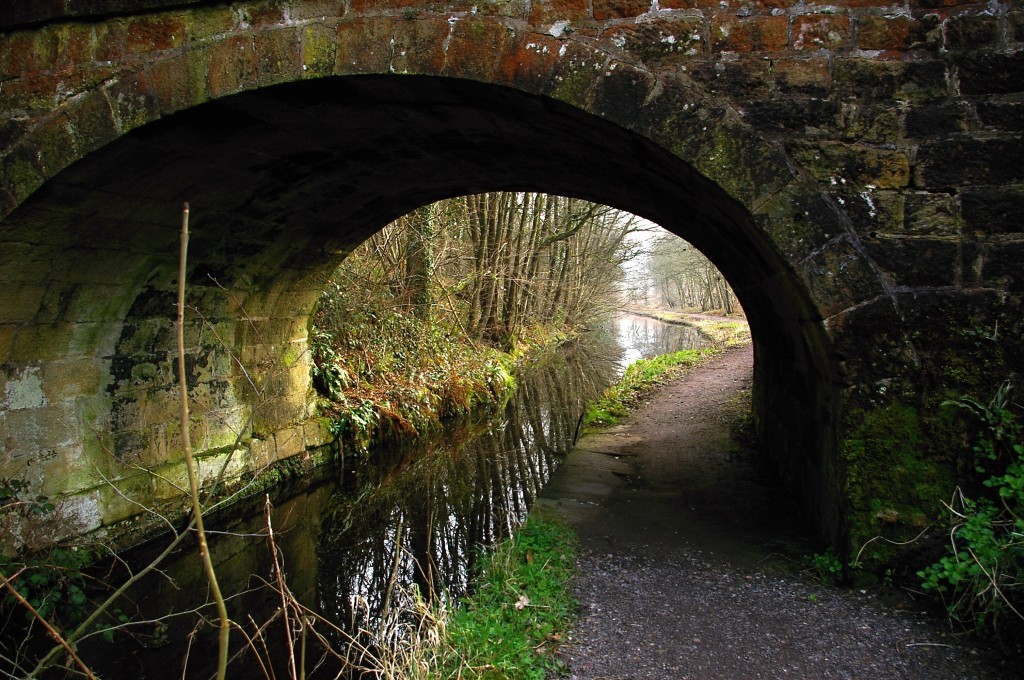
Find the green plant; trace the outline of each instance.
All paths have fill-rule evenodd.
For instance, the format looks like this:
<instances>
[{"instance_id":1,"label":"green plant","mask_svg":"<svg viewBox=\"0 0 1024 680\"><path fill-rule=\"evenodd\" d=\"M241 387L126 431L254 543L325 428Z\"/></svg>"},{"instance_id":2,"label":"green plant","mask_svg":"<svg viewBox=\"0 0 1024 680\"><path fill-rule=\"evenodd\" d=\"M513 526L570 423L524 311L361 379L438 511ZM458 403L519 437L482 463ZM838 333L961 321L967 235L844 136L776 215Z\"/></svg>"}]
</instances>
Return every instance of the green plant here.
<instances>
[{"instance_id":1,"label":"green plant","mask_svg":"<svg viewBox=\"0 0 1024 680\"><path fill-rule=\"evenodd\" d=\"M974 420L976 430L970 463L981 480L975 489L978 497L969 497L959 487L947 507L951 518L950 541L946 553L937 562L918 572L925 590L936 593L943 601L951 618L968 627L997 632L1007 616L1019 626L1024 622L1024 473L1024 427L1020 419L1020 407L1011 400L1012 386L1008 382L999 388L992 400L986 403L967 397L944 403Z\"/></svg>"},{"instance_id":2,"label":"green plant","mask_svg":"<svg viewBox=\"0 0 1024 680\"><path fill-rule=\"evenodd\" d=\"M830 548L824 552L805 557L805 559L810 565L818 579L824 583L829 584L833 584L837 583L841 580L843 573L843 564Z\"/></svg>"},{"instance_id":3,"label":"green plant","mask_svg":"<svg viewBox=\"0 0 1024 680\"><path fill-rule=\"evenodd\" d=\"M554 653L574 620L576 602L568 587L575 570L574 535L567 527L554 521L531 518L512 540L502 544L483 561L480 578L473 593L447 624L447 648L442 665L444 677L485 678L535 678L540 680L560 671L561 663Z\"/></svg>"},{"instance_id":4,"label":"green plant","mask_svg":"<svg viewBox=\"0 0 1024 680\"><path fill-rule=\"evenodd\" d=\"M2 608L7 611L21 609L26 621L33 621L37 615L54 621L64 628L82 623L91 608L86 594L87 580L83 570L95 560L92 552L74 545L52 544L29 551L21 545L22 556L0 552L0 571L7 587L2 600ZM16 538L11 535L31 533L33 521L48 522L57 508L45 495L31 495L29 483L22 479L0 479L0 517L8 542ZM28 604L26 608L19 598Z\"/></svg>"}]
</instances>

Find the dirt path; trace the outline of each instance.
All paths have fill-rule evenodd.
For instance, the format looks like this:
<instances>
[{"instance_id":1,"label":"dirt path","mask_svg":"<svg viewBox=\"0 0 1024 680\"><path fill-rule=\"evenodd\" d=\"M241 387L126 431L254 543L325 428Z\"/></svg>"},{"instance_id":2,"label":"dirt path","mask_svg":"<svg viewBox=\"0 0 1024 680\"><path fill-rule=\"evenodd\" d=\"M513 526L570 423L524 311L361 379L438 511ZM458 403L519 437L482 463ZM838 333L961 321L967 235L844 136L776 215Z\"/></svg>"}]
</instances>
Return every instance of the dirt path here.
<instances>
[{"instance_id":1,"label":"dirt path","mask_svg":"<svg viewBox=\"0 0 1024 680\"><path fill-rule=\"evenodd\" d=\"M538 505L569 520L581 537L580 576L576 590L582 606L578 629L564 651L574 679L722 678L1012 678L994 657L946 634L941 624L917 612L881 603L873 594L825 587L795 569L781 556L815 552L789 498L730 437L730 427L743 412L751 380L751 353L749 347L729 351L662 388L617 428L583 438L546 488Z\"/></svg>"}]
</instances>

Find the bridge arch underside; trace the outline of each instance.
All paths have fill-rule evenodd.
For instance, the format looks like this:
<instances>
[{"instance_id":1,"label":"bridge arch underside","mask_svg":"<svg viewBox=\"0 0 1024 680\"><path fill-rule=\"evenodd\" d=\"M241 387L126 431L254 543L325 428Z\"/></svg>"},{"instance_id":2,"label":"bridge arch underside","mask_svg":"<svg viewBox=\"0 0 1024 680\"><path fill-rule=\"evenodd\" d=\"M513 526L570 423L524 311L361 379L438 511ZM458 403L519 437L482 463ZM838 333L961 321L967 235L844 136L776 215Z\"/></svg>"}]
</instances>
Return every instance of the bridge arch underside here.
<instances>
[{"instance_id":1,"label":"bridge arch underside","mask_svg":"<svg viewBox=\"0 0 1024 680\"><path fill-rule=\"evenodd\" d=\"M104 147L50 180L3 222L5 284L24 292L24 309L5 309L5 323L16 323L6 391L17 401L6 415L5 447L46 494L75 494L75 511L86 528L128 521L138 512L121 494L159 506L176 502L172 481L182 482L173 321L181 203L191 203L187 364L193 408L192 445L205 454L204 477L214 475L230 454L233 475L302 453L330 438L311 407L307 334L309 317L326 277L349 251L386 223L420 205L447 197L486 190L536 190L586 198L640 214L695 243L723 270L748 313L756 341L756 411L760 434L825 536L840 541L843 529L835 440L838 395L831 343L806 284L742 205L675 155L628 130L555 100L464 80L406 76L353 76L281 85L217 100L139 129Z\"/></svg>"}]
</instances>

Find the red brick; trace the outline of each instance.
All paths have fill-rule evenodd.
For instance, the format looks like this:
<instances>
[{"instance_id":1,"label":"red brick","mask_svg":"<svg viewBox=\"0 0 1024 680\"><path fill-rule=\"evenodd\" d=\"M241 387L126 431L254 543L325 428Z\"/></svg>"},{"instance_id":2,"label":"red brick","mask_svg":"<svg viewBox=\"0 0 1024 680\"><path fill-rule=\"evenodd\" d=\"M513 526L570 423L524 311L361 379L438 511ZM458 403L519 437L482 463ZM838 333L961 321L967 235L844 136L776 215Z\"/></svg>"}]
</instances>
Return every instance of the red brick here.
<instances>
[{"instance_id":1,"label":"red brick","mask_svg":"<svg viewBox=\"0 0 1024 680\"><path fill-rule=\"evenodd\" d=\"M450 26L447 20L442 17L433 16L426 19L406 20L397 20L393 26L394 45L390 50L385 42L381 50L390 53L390 66L397 72L429 73L434 74L440 73L446 62L446 58L452 58L454 52L450 44L447 55L444 49L444 40L458 29L459 20L454 27Z\"/></svg>"},{"instance_id":2,"label":"red brick","mask_svg":"<svg viewBox=\"0 0 1024 680\"><path fill-rule=\"evenodd\" d=\"M293 27L273 30L266 30L253 36L253 47L256 53L257 75L258 82L262 86L274 83L293 80L301 74L300 55L300 43L301 35L299 29Z\"/></svg>"},{"instance_id":3,"label":"red brick","mask_svg":"<svg viewBox=\"0 0 1024 680\"><path fill-rule=\"evenodd\" d=\"M780 51L785 50L788 42L788 20L786 16L750 17L722 16L715 16L712 24L711 39L712 49L717 52L727 51L745 53L745 52Z\"/></svg>"},{"instance_id":4,"label":"red brick","mask_svg":"<svg viewBox=\"0 0 1024 680\"><path fill-rule=\"evenodd\" d=\"M889 17L883 16L865 16L858 19L858 44L860 49L869 50L900 51L908 48L915 23L912 18L904 16Z\"/></svg>"},{"instance_id":5,"label":"red brick","mask_svg":"<svg viewBox=\"0 0 1024 680\"><path fill-rule=\"evenodd\" d=\"M390 40L393 27L398 19L386 17L377 18L359 18L339 23L337 33L337 51L335 72L341 74L372 72L387 72L391 53Z\"/></svg>"},{"instance_id":6,"label":"red brick","mask_svg":"<svg viewBox=\"0 0 1024 680\"><path fill-rule=\"evenodd\" d=\"M251 38L239 36L219 41L210 47L208 54L207 88L210 94L214 98L237 92L256 82L256 55L252 47Z\"/></svg>"},{"instance_id":7,"label":"red brick","mask_svg":"<svg viewBox=\"0 0 1024 680\"><path fill-rule=\"evenodd\" d=\"M590 0L534 0L531 6L530 23L539 28L545 28L554 22L563 20L572 22L573 20L590 19Z\"/></svg>"},{"instance_id":8,"label":"red brick","mask_svg":"<svg viewBox=\"0 0 1024 680\"><path fill-rule=\"evenodd\" d=\"M793 49L800 50L835 49L845 44L849 35L849 18L845 16L824 14L802 15L794 18L793 27Z\"/></svg>"},{"instance_id":9,"label":"red brick","mask_svg":"<svg viewBox=\"0 0 1024 680\"><path fill-rule=\"evenodd\" d=\"M444 73L458 77L488 79L497 68L507 50L512 47L512 36L503 24L493 20L466 18L456 23L448 49Z\"/></svg>"},{"instance_id":10,"label":"red brick","mask_svg":"<svg viewBox=\"0 0 1024 680\"><path fill-rule=\"evenodd\" d=\"M602 20L627 17L635 17L646 13L650 8L651 3L646 0L593 0L593 5L594 19L598 20Z\"/></svg>"},{"instance_id":11,"label":"red brick","mask_svg":"<svg viewBox=\"0 0 1024 680\"><path fill-rule=\"evenodd\" d=\"M170 49L184 44L187 36L186 25L182 16L170 16L162 15L131 20L128 25L125 46L127 53L134 54Z\"/></svg>"},{"instance_id":12,"label":"red brick","mask_svg":"<svg viewBox=\"0 0 1024 680\"><path fill-rule=\"evenodd\" d=\"M377 10L384 10L402 8L409 8L413 7L422 8L423 5L422 0L351 0L350 5L352 12L361 13L370 13Z\"/></svg>"}]
</instances>

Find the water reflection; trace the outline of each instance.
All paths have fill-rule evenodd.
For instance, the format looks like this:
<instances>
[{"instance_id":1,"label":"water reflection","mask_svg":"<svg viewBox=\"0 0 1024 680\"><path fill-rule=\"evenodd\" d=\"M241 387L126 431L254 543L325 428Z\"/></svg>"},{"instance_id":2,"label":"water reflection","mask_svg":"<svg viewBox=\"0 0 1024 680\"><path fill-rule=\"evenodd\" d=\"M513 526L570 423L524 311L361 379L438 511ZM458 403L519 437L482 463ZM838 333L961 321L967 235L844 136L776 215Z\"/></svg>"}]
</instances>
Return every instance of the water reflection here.
<instances>
[{"instance_id":1,"label":"water reflection","mask_svg":"<svg viewBox=\"0 0 1024 680\"><path fill-rule=\"evenodd\" d=\"M485 419L460 423L429 439L376 452L372 461L318 472L328 480L303 478L292 492L280 489L271 516L290 590L298 600L347 632L320 630L336 649L343 649L354 639L365 644L368 638L360 632L375 630L383 619L410 607L415 591L426 597L439 593L458 598L466 592L479 550L509 535L523 520L534 499L573 445L584 410L634 359L687 348L707 346L706 339L689 327L667 325L645 317L625 316L520 369L516 388L505 406ZM198 561L191 552L135 592L131 614L138 621L170 610L181 615L144 629L143 635L120 646L103 663L115 677L204 677L211 674L216 642L213 627L197 625L193 610L205 602L206 586ZM232 620L257 624L276 618L280 602L273 590L259 587L272 578L272 562L265 538L266 526L261 499L256 499L248 514L218 523L225 533L214 536L210 545L223 591L236 593L229 603ZM268 658L286 659L282 631L265 635ZM309 677L335 677L344 664L328 656ZM250 653L247 660L232 663L232 673L263 676Z\"/></svg>"},{"instance_id":2,"label":"water reflection","mask_svg":"<svg viewBox=\"0 0 1024 680\"><path fill-rule=\"evenodd\" d=\"M389 605L409 605L410 590L400 586L412 584L426 597L443 591L456 598L465 593L478 548L505 538L523 521L532 502L573 444L582 412L610 382L615 365L602 358L615 352L615 336L603 334L525 368L518 378L518 387L502 411L486 423L463 424L414 447L389 452L392 461L362 468L355 479L336 495L337 503L325 517L319 553L319 599L322 610L347 623L349 630L376 629Z\"/></svg>"},{"instance_id":3,"label":"water reflection","mask_svg":"<svg viewBox=\"0 0 1024 680\"><path fill-rule=\"evenodd\" d=\"M665 323L649 317L624 313L609 322L618 338L618 346L622 348L621 355L618 361L621 371L638 359L651 357L687 349L697 349L713 346L713 339L694 326Z\"/></svg>"}]
</instances>

